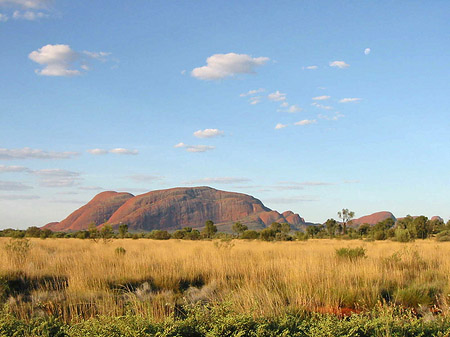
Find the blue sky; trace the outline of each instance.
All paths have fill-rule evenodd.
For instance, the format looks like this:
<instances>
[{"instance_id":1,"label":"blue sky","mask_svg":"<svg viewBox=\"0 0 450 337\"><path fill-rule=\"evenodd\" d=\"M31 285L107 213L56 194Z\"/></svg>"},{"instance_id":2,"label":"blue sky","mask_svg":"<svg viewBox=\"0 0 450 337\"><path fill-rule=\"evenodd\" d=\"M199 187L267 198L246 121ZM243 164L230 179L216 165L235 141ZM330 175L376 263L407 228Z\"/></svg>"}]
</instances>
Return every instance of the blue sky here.
<instances>
[{"instance_id":1,"label":"blue sky","mask_svg":"<svg viewBox=\"0 0 450 337\"><path fill-rule=\"evenodd\" d=\"M207 185L220 189L252 194L277 211L293 210L309 221L322 222L343 208L350 208L359 216L387 209L399 217L407 214L450 217L449 130L450 3L446 1L126 1L0 0L0 228L15 227L24 228L62 219L103 190L129 191L134 194L171 187Z\"/></svg>"}]
</instances>

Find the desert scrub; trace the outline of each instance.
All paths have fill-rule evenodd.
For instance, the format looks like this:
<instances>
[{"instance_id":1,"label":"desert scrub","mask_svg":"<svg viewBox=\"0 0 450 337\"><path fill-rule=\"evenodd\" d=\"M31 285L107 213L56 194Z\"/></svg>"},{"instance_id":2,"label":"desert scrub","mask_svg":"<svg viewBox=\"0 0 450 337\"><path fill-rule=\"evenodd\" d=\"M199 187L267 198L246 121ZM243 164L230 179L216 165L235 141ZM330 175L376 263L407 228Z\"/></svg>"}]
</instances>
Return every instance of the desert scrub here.
<instances>
[{"instance_id":1,"label":"desert scrub","mask_svg":"<svg viewBox=\"0 0 450 337\"><path fill-rule=\"evenodd\" d=\"M354 248L340 248L335 250L336 256L340 259L346 259L352 261L354 261L362 258L366 258L366 250L362 247L358 247Z\"/></svg>"},{"instance_id":2,"label":"desert scrub","mask_svg":"<svg viewBox=\"0 0 450 337\"><path fill-rule=\"evenodd\" d=\"M125 248L121 247L116 247L114 251L117 256L122 256L126 254L126 252Z\"/></svg>"},{"instance_id":3,"label":"desert scrub","mask_svg":"<svg viewBox=\"0 0 450 337\"><path fill-rule=\"evenodd\" d=\"M262 317L256 318L249 314L240 314L233 312L227 305L217 307L201 306L192 306L186 309L186 313L183 317L177 318L172 317L160 322L156 322L131 314L118 317L108 316L101 316L76 323L64 323L55 318L47 317L41 317L27 321L21 320L7 314L0 314L0 336L17 336L32 337L49 336L82 337L88 336L105 337L178 336L206 337L221 336L246 336L261 337L290 336L298 337L305 336L317 337L324 336L346 336L351 337L388 336L392 337L435 336L447 337L450 332L450 321L449 316L419 317L410 311L395 307L385 308L377 308L370 312L362 314L354 314L344 319L334 315L304 313L306 312L288 313L274 317Z\"/></svg>"}]
</instances>

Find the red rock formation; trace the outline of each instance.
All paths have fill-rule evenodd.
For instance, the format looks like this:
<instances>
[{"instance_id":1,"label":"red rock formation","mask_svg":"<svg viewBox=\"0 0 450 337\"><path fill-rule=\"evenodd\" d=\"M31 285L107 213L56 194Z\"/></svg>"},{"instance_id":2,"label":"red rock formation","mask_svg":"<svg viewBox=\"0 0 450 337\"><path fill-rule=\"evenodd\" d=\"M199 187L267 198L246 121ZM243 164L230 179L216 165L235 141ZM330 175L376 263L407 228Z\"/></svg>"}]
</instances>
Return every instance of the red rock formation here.
<instances>
[{"instance_id":1,"label":"red rock formation","mask_svg":"<svg viewBox=\"0 0 450 337\"><path fill-rule=\"evenodd\" d=\"M128 200L134 197L131 193L120 193L111 191L107 191L98 194L88 203L72 213L65 219L60 222L53 222L46 225L42 228L47 228L54 231L74 231L86 229L88 228L89 224L94 223L98 225L108 221L112 214L123 204Z\"/></svg>"},{"instance_id":2,"label":"red rock formation","mask_svg":"<svg viewBox=\"0 0 450 337\"><path fill-rule=\"evenodd\" d=\"M396 219L394 215L390 212L384 211L380 212L374 213L373 214L365 216L352 220L351 224L349 224L349 226L356 227L360 225L365 223L367 224L374 225L381 221L383 221L389 218L394 219L392 220L396 221Z\"/></svg>"},{"instance_id":3,"label":"red rock formation","mask_svg":"<svg viewBox=\"0 0 450 337\"><path fill-rule=\"evenodd\" d=\"M122 223L128 224L131 231L147 231L155 229L164 229L169 230L184 227L202 227L206 220L211 220L218 226L223 226L223 230L227 230L232 222L240 221L245 224L261 228L269 225L273 222L288 223L295 225L303 223L303 219L299 215L289 211L282 214L265 207L261 201L249 195L222 191L207 187L195 187L191 188L176 188L154 191L133 197L129 194L124 195L113 207L105 208L104 203L97 202L107 196L103 194L116 192L105 192L98 195L89 203L73 213L69 217L62 221L56 226L46 227L55 230L61 231L86 229L89 223L93 222L97 224L110 223L115 229Z\"/></svg>"}]
</instances>

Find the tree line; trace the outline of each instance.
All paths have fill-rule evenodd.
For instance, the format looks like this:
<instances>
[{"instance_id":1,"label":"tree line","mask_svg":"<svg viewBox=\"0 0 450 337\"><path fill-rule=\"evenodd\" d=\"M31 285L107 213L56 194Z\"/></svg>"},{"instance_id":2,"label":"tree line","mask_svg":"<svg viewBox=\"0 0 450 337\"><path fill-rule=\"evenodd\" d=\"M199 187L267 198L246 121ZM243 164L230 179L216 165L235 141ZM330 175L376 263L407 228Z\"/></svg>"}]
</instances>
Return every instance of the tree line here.
<instances>
[{"instance_id":1,"label":"tree line","mask_svg":"<svg viewBox=\"0 0 450 337\"><path fill-rule=\"evenodd\" d=\"M415 217L409 216L395 221L391 218L381 221L374 225L362 224L355 228L350 225L355 212L344 209L337 214L341 221L330 218L324 224L306 226L304 230L293 230L290 224L274 222L269 226L261 230L250 230L247 225L237 222L231 226L233 234L218 232L217 226L210 220L206 221L203 230L186 227L170 232L166 230L154 230L150 232L131 233L127 224L120 224L117 231L113 230L112 226L108 224L97 226L93 223L89 225L88 229L74 232L54 232L48 229L43 229L33 226L25 230L7 229L0 231L0 237L24 238L29 237L46 239L47 238L68 238L89 239L96 242L101 241L106 242L113 239L123 238L139 239L144 238L158 240L178 239L185 240L235 239L273 241L286 241L333 238L344 239L389 240L404 242L435 237L439 241L450 241L450 219L446 224L440 219L429 220L426 216Z\"/></svg>"}]
</instances>

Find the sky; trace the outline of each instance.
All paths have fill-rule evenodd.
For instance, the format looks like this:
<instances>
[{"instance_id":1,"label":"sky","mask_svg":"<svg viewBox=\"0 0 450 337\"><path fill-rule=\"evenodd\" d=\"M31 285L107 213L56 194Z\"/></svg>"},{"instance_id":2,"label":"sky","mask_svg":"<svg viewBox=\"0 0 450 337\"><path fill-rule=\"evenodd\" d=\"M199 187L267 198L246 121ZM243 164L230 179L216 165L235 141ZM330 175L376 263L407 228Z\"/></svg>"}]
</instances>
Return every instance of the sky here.
<instances>
[{"instance_id":1,"label":"sky","mask_svg":"<svg viewBox=\"0 0 450 337\"><path fill-rule=\"evenodd\" d=\"M0 0L0 228L26 228L61 220L104 190L126 191L136 195L153 190L182 186L206 186L253 195L269 207L278 211L293 210L310 222L323 222L343 208L353 210L358 217L379 211L391 211L398 217L410 214L450 218L450 113L450 2L446 0L416 1L229 1L138 1Z\"/></svg>"}]
</instances>

